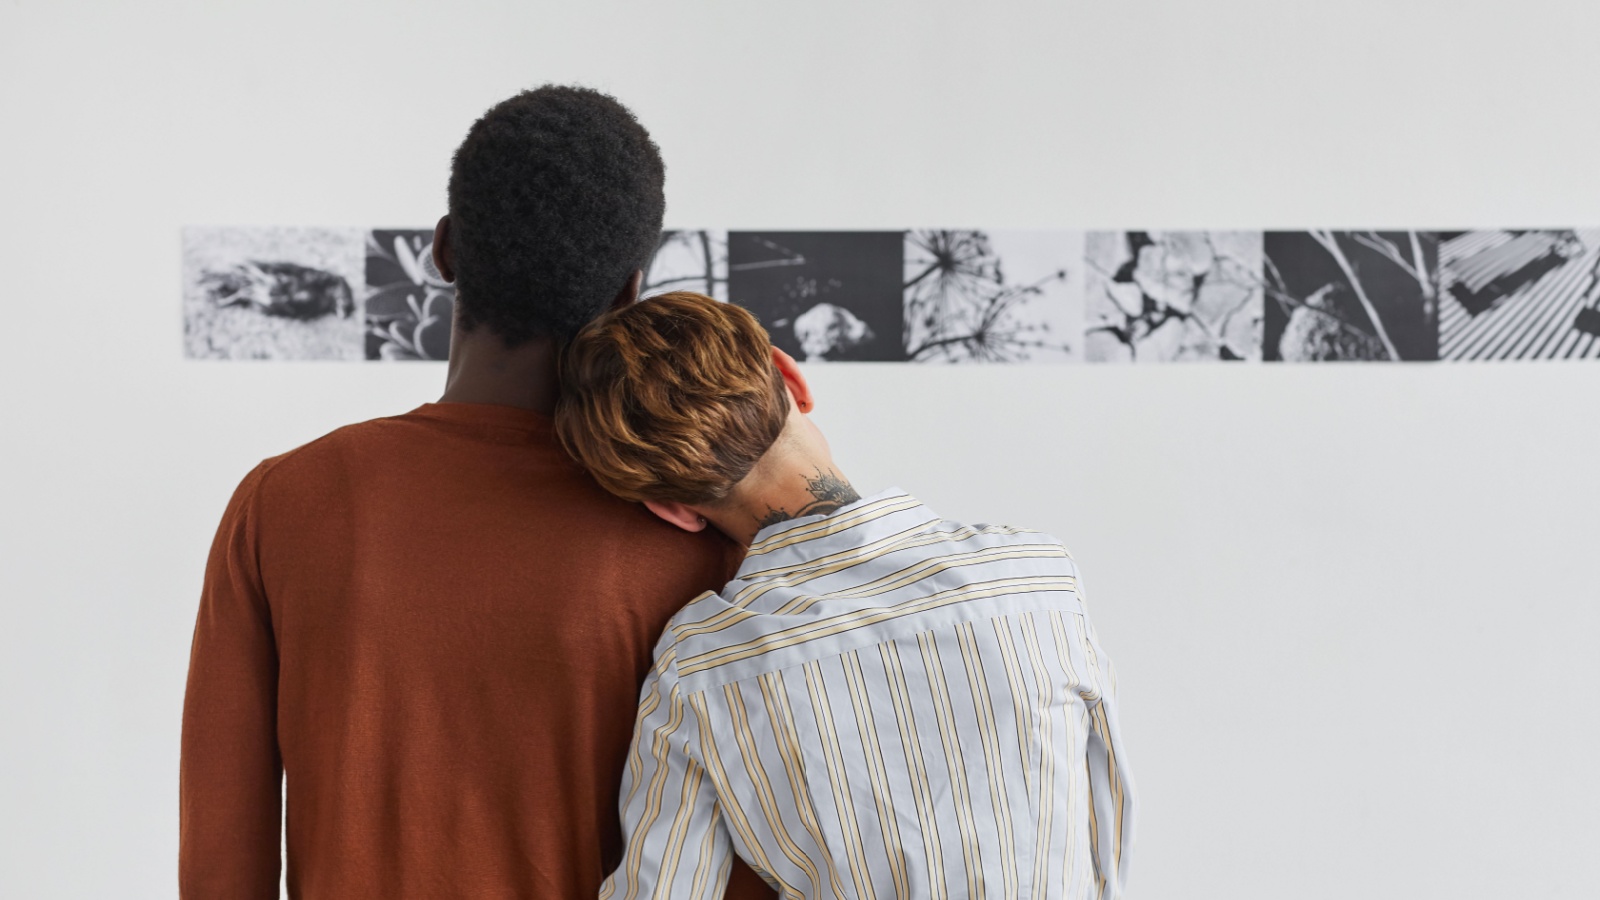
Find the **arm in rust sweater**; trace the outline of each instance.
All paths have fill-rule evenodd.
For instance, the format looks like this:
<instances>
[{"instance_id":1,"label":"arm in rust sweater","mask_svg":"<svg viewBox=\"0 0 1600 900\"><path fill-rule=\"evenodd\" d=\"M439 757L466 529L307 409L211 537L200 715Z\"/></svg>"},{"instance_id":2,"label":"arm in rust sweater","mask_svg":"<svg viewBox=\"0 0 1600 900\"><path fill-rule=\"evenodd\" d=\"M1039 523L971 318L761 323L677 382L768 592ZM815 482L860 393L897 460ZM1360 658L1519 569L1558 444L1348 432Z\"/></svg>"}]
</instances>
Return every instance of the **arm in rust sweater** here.
<instances>
[{"instance_id":1,"label":"arm in rust sweater","mask_svg":"<svg viewBox=\"0 0 1600 900\"><path fill-rule=\"evenodd\" d=\"M259 573L253 503L264 465L245 477L230 501L211 548L194 635L184 708L180 784L180 895L186 899L277 900L279 891L282 768L276 734L278 662L270 613Z\"/></svg>"}]
</instances>

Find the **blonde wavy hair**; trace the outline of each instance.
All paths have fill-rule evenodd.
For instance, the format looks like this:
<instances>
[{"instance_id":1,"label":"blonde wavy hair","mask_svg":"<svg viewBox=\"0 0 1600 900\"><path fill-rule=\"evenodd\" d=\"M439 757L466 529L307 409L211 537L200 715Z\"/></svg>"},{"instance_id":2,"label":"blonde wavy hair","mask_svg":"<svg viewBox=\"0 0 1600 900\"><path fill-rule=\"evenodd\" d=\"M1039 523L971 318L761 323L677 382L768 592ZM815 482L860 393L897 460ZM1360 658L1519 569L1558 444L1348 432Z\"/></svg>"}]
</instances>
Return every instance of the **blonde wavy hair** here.
<instances>
[{"instance_id":1,"label":"blonde wavy hair","mask_svg":"<svg viewBox=\"0 0 1600 900\"><path fill-rule=\"evenodd\" d=\"M561 363L562 388L554 422L563 447L608 491L626 499L705 505L722 502L780 437L789 412L789 398L783 377L773 362L770 340L756 318L744 309L692 292L671 292L607 312L584 328L563 351Z\"/></svg>"}]
</instances>

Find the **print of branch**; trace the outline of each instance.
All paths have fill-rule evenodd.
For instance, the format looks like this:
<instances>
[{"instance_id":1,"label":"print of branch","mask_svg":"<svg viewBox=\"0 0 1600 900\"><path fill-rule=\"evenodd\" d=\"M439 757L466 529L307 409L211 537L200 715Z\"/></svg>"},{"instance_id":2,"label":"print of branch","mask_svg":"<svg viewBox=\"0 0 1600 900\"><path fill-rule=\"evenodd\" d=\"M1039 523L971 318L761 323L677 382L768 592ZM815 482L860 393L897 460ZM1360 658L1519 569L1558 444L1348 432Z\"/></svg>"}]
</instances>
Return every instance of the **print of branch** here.
<instances>
[{"instance_id":1,"label":"print of branch","mask_svg":"<svg viewBox=\"0 0 1600 900\"><path fill-rule=\"evenodd\" d=\"M1341 330L1356 336L1371 339L1372 335L1330 310L1316 307L1293 295L1287 289L1287 284L1278 268L1270 256L1263 256L1264 269L1268 277L1260 281L1264 294L1282 307L1287 317L1295 309L1306 308L1321 314L1334 321Z\"/></svg>"},{"instance_id":2,"label":"print of branch","mask_svg":"<svg viewBox=\"0 0 1600 900\"><path fill-rule=\"evenodd\" d=\"M703 293L708 296L716 296L716 286L727 282L727 277L717 277L715 246L709 232L702 230L689 231L665 231L650 264L650 271L654 270L663 250L673 243L697 244L700 261L699 271L668 278L651 279L644 286L645 292L656 293L666 289L703 284ZM652 273L647 270L647 278Z\"/></svg>"},{"instance_id":3,"label":"print of branch","mask_svg":"<svg viewBox=\"0 0 1600 900\"><path fill-rule=\"evenodd\" d=\"M992 252L987 233L981 231L935 230L910 232L911 245L930 258L917 273L902 282L906 297L906 321L926 330L920 342L913 344L913 328L906 329L907 358L921 361L960 347L976 360L997 361L1028 357L1022 351L1033 349L1066 349L1065 345L1026 336L1031 332L1048 332L1047 324L1029 325L1015 320L1012 315L1017 309L1043 293L1044 285L1067 278L1064 268L1027 285L1006 285L1001 260Z\"/></svg>"},{"instance_id":4,"label":"print of branch","mask_svg":"<svg viewBox=\"0 0 1600 900\"><path fill-rule=\"evenodd\" d=\"M1372 323L1378 338L1383 345L1391 360L1399 361L1401 357L1382 322L1374 305L1367 295L1354 269L1338 244L1336 235L1330 230L1312 230L1307 233L1326 249L1340 269Z\"/></svg>"},{"instance_id":5,"label":"print of branch","mask_svg":"<svg viewBox=\"0 0 1600 900\"><path fill-rule=\"evenodd\" d=\"M1433 300L1434 292L1433 283L1429 277L1417 232L1408 231L1414 265L1404 259L1398 247L1392 242L1374 233L1351 232L1353 240L1379 253L1397 265L1417 282L1424 300Z\"/></svg>"}]
</instances>

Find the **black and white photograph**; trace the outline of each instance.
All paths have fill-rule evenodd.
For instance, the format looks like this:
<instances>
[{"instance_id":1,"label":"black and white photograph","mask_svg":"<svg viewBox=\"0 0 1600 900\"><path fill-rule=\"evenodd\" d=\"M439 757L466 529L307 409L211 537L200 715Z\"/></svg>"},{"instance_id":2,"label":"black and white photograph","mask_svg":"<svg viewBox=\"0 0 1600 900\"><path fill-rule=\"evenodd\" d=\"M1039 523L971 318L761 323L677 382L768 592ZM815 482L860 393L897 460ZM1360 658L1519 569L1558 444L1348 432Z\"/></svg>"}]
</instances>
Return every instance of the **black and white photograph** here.
<instances>
[{"instance_id":1,"label":"black and white photograph","mask_svg":"<svg viewBox=\"0 0 1600 900\"><path fill-rule=\"evenodd\" d=\"M904 343L906 359L915 362L946 363L989 362L1073 362L1082 358L1083 312L1083 232L1059 231L921 229L906 232L904 250Z\"/></svg>"},{"instance_id":2,"label":"black and white photograph","mask_svg":"<svg viewBox=\"0 0 1600 900\"><path fill-rule=\"evenodd\" d=\"M1433 360L1438 358L1439 255L1437 233L1419 231L1351 231L1311 230L1266 232L1264 239L1263 284L1266 297L1263 349L1266 360L1292 362Z\"/></svg>"},{"instance_id":3,"label":"black and white photograph","mask_svg":"<svg viewBox=\"0 0 1600 900\"><path fill-rule=\"evenodd\" d=\"M1600 230L1487 230L1442 233L1440 247L1440 359L1449 360L1566 359L1600 358Z\"/></svg>"},{"instance_id":4,"label":"black and white photograph","mask_svg":"<svg viewBox=\"0 0 1600 900\"><path fill-rule=\"evenodd\" d=\"M362 285L362 230L356 229L297 227L189 227L182 232L182 264L185 355L193 359L359 360L362 355L359 293Z\"/></svg>"},{"instance_id":5,"label":"black and white photograph","mask_svg":"<svg viewBox=\"0 0 1600 900\"><path fill-rule=\"evenodd\" d=\"M646 270L641 296L646 297L674 291L693 291L723 302L727 302L728 262L728 232L724 230L667 230L662 233L661 240Z\"/></svg>"},{"instance_id":6,"label":"black and white photograph","mask_svg":"<svg viewBox=\"0 0 1600 900\"><path fill-rule=\"evenodd\" d=\"M1261 231L1094 231L1085 236L1086 353L1090 362L1260 361L1263 315Z\"/></svg>"},{"instance_id":7,"label":"black and white photograph","mask_svg":"<svg viewBox=\"0 0 1600 900\"><path fill-rule=\"evenodd\" d=\"M372 230L365 235L365 283L368 291L365 306L365 357L370 360L448 360L455 296L454 286L444 281L432 259L433 230L408 229L404 230Z\"/></svg>"},{"instance_id":8,"label":"black and white photograph","mask_svg":"<svg viewBox=\"0 0 1600 900\"><path fill-rule=\"evenodd\" d=\"M904 231L842 232L766 232L732 231L728 238L728 299L752 311L766 328L774 344L801 361L904 361L903 260Z\"/></svg>"}]
</instances>

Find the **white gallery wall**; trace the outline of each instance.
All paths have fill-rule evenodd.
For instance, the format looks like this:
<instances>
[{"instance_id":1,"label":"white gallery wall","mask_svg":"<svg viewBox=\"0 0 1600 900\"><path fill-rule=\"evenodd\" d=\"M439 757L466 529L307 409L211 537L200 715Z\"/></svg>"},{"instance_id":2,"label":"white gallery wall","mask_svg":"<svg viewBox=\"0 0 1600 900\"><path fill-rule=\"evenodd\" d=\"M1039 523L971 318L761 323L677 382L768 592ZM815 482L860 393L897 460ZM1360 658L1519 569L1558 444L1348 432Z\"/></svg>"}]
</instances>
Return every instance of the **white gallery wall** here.
<instances>
[{"instance_id":1,"label":"white gallery wall","mask_svg":"<svg viewBox=\"0 0 1600 900\"><path fill-rule=\"evenodd\" d=\"M254 463L350 421L403 411L438 396L442 365L185 362L178 301L181 225L426 225L442 212L449 154L479 112L518 89L553 80L599 85L631 104L664 148L671 225L791 229L981 226L1026 228L1523 227L1600 224L1599 6L1577 0L1098 2L356 2L0 2L0 726L0 898L173 898L181 695L203 559L228 493ZM1067 541L1084 569L1099 631L1120 667L1126 735L1143 804L1132 898L1578 898L1600 893L1600 775L1593 761L1600 736L1600 363L1056 366L811 365L820 422L862 492L898 484L950 517L1044 528Z\"/></svg>"}]
</instances>

